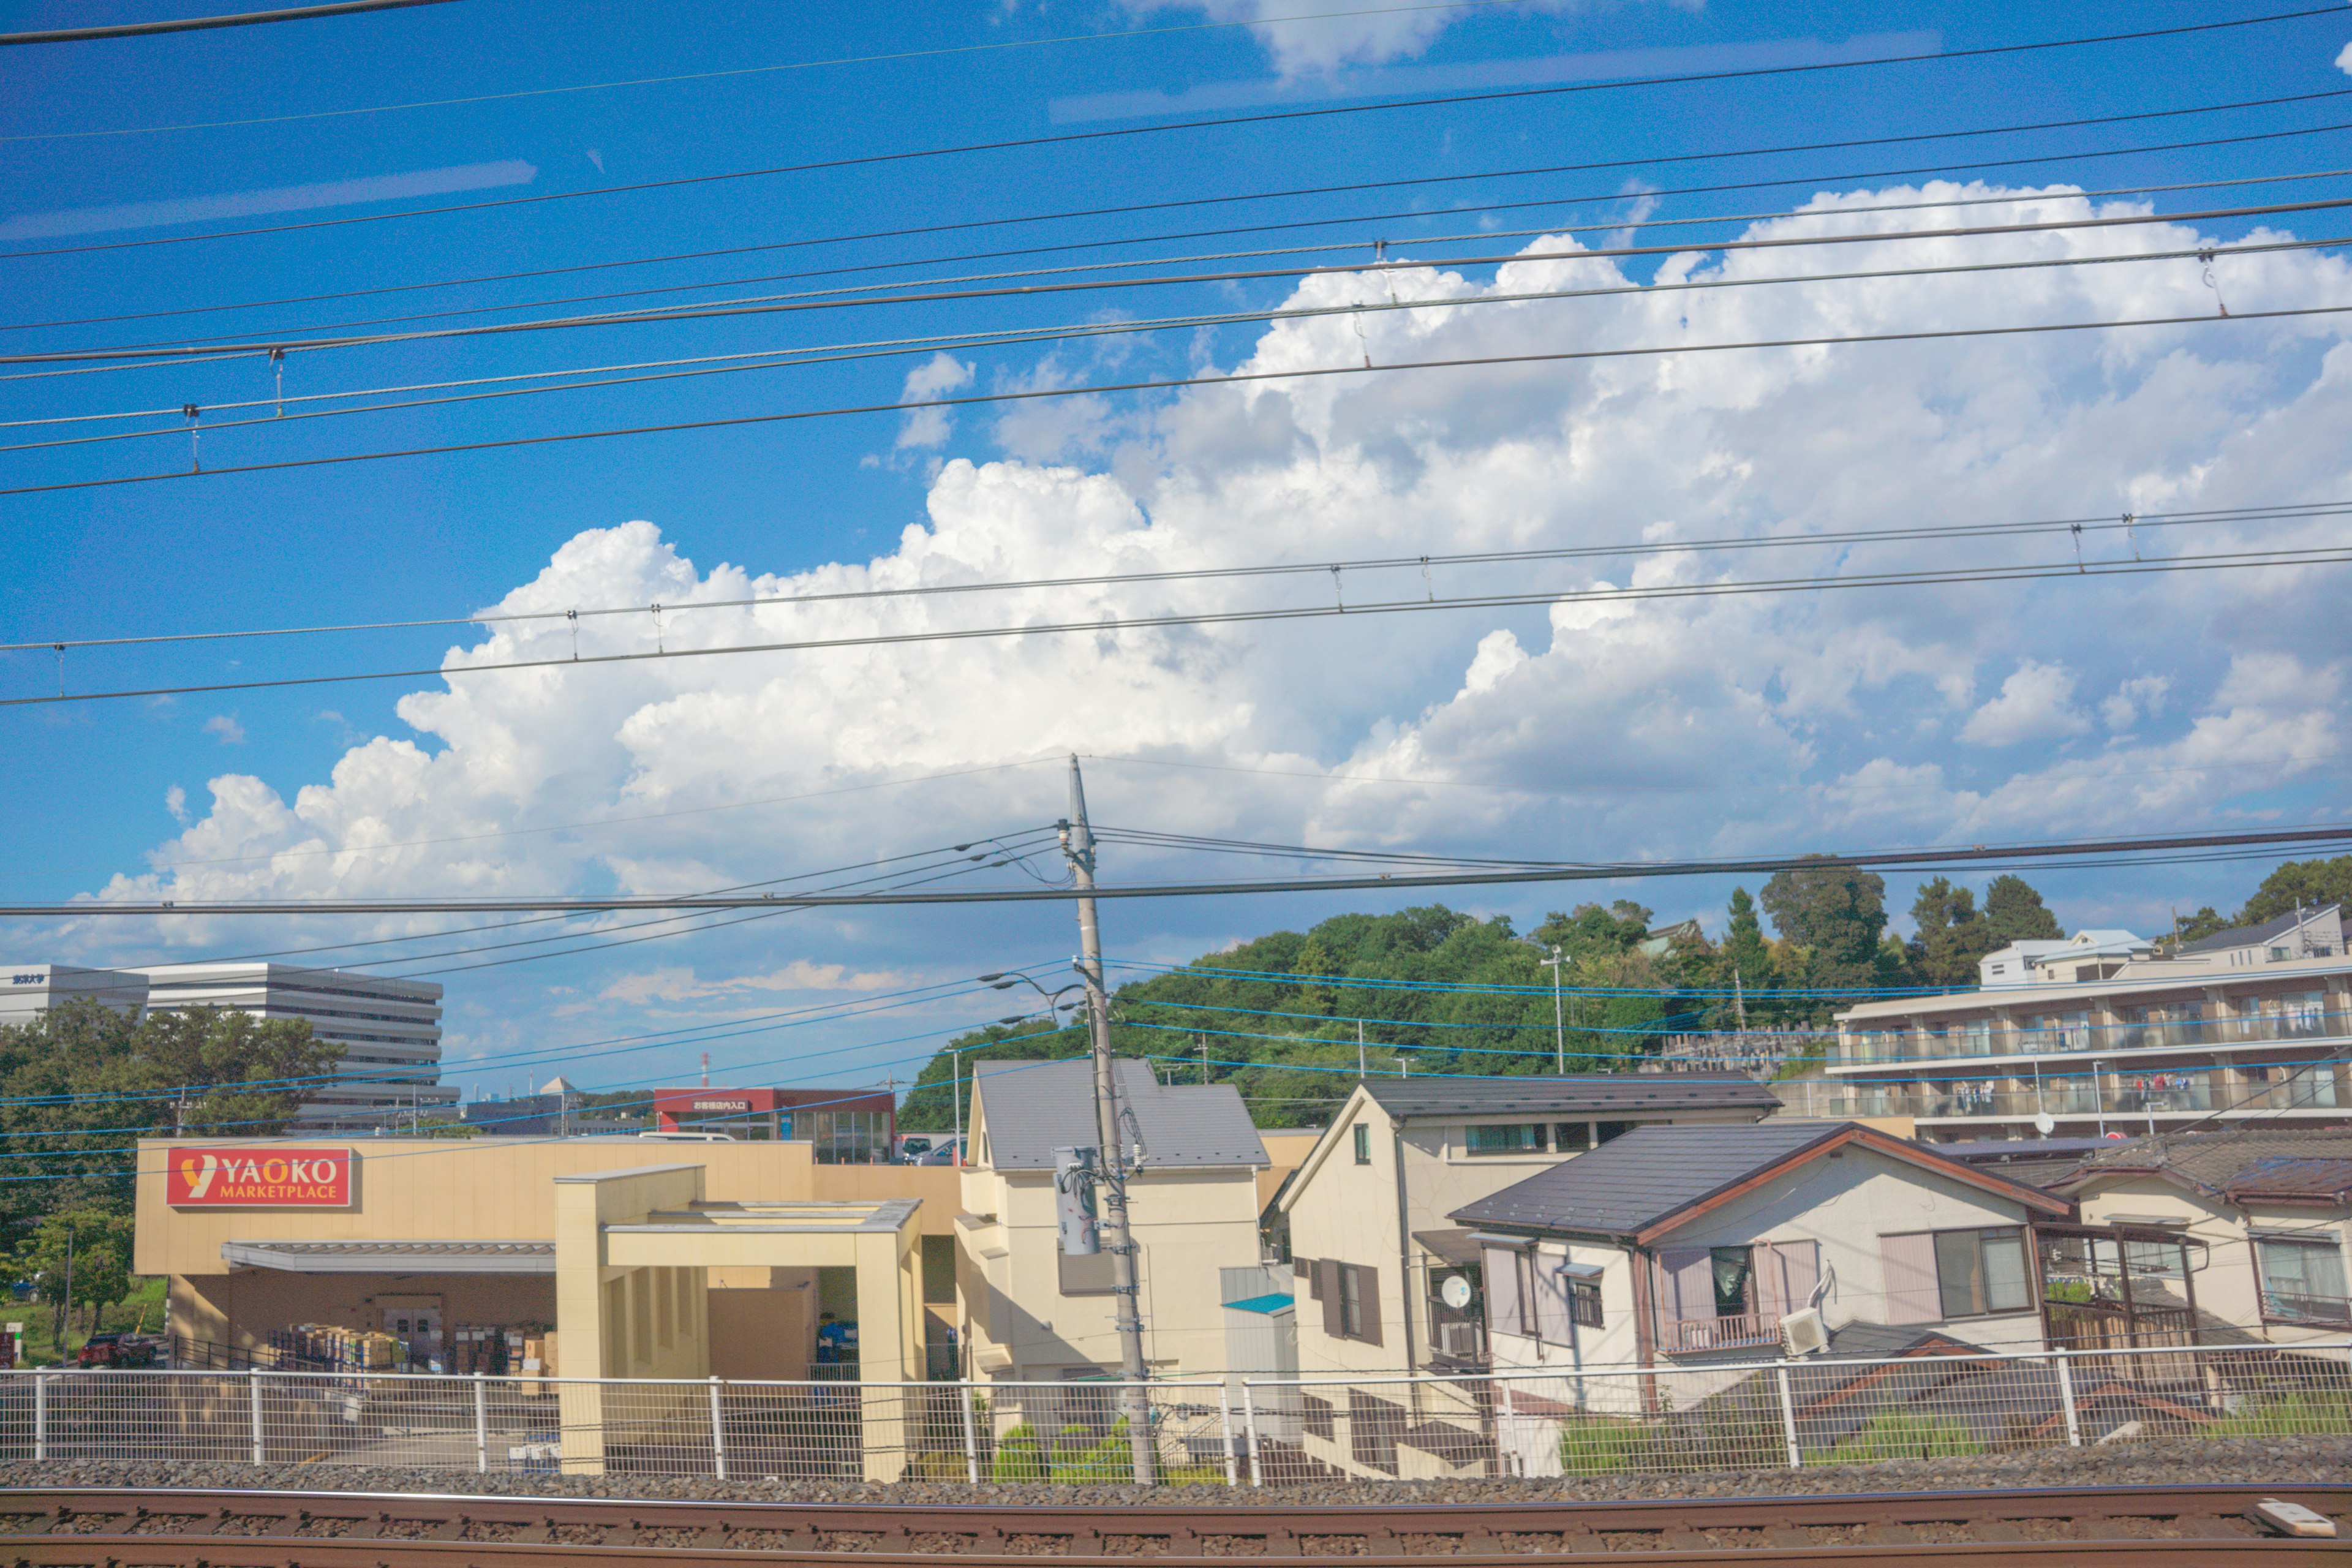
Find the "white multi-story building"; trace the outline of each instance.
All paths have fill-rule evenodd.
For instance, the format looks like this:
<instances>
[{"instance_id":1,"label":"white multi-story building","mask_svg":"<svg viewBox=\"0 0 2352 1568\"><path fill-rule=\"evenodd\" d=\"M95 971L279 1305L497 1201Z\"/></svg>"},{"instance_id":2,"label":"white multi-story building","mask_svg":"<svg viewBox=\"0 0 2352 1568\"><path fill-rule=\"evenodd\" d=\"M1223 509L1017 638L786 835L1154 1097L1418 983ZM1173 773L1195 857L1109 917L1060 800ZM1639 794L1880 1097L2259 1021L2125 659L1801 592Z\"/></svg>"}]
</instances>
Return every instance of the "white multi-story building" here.
<instances>
[{"instance_id":1,"label":"white multi-story building","mask_svg":"<svg viewBox=\"0 0 2352 1568\"><path fill-rule=\"evenodd\" d=\"M1864 1003L1839 1015L1840 1046L1827 1076L1842 1088L1814 1112L1916 1117L1918 1137L1934 1142L2156 1131L2243 1122L2336 1124L2351 1121L2352 972L2336 905L2226 931L2163 953L2123 932L2095 932L2084 942L2040 944L1998 973L1988 958L1984 987L1970 993Z\"/></svg>"},{"instance_id":2,"label":"white multi-story building","mask_svg":"<svg viewBox=\"0 0 2352 1568\"><path fill-rule=\"evenodd\" d=\"M422 1113L446 1110L460 1098L457 1088L440 1084L440 984L341 970L307 968L261 962L169 964L138 969L95 970L47 964L13 964L0 991L0 1024L19 1023L58 1003L84 996L141 1015L206 1005L245 1012L257 1020L300 1019L310 1022L316 1037L341 1050L337 1076L307 1096L294 1121L296 1131L361 1131L400 1127Z\"/></svg>"}]
</instances>

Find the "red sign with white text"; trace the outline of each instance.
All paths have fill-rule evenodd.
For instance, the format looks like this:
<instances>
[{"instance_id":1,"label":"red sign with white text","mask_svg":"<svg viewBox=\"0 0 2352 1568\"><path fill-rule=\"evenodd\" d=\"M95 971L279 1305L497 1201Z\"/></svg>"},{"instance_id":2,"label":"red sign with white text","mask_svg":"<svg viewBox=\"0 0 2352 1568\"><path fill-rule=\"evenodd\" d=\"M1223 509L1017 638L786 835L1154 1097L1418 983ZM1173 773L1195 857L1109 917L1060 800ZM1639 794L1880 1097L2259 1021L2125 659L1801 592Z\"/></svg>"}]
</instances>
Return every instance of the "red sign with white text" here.
<instances>
[{"instance_id":1,"label":"red sign with white text","mask_svg":"<svg viewBox=\"0 0 2352 1568\"><path fill-rule=\"evenodd\" d=\"M167 1204L176 1206L277 1206L346 1208L352 1205L354 1151L350 1148L223 1148L173 1147L169 1152Z\"/></svg>"}]
</instances>

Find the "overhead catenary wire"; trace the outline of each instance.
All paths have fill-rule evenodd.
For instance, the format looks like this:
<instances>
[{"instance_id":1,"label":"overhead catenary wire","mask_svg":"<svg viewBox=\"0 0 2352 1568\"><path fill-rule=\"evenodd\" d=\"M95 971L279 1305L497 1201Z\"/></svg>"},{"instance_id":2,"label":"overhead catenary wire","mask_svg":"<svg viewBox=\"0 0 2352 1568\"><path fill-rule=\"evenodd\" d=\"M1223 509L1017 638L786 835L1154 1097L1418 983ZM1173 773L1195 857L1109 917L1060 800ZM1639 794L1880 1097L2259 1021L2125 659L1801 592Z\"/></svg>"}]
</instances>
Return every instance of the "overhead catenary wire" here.
<instances>
[{"instance_id":1,"label":"overhead catenary wire","mask_svg":"<svg viewBox=\"0 0 2352 1568\"><path fill-rule=\"evenodd\" d=\"M1759 874L1785 870L1890 869L2000 862L2041 862L2077 856L2110 860L2175 851L2216 848L2257 851L2286 846L2306 848L2352 840L2352 826L2314 826L2294 828L1957 847L1927 847L1854 853L1803 853L1746 858L1558 864L1510 870L1454 870L1364 877L1290 878L1256 880L1051 888L762 895L635 895L216 901L107 900L68 903L0 905L0 918L172 917L646 910L760 910L797 906L843 908L935 904L1064 902L1081 896L1135 899L1541 883Z\"/></svg>"},{"instance_id":2,"label":"overhead catenary wire","mask_svg":"<svg viewBox=\"0 0 2352 1568\"><path fill-rule=\"evenodd\" d=\"M1252 17L1244 21L1213 22L950 47L570 85L460 97L182 124L0 135L0 142L84 139L236 128L494 102L634 87L666 85L794 71L1038 47L1066 44L1100 42L1371 16L1481 9L1496 5L1519 4L1521 0L1429 0L1420 4ZM257 20L288 19L299 13L264 13ZM398 4L426 4L435 0L387 0ZM173 30L173 24L149 25L158 30Z\"/></svg>"},{"instance_id":3,"label":"overhead catenary wire","mask_svg":"<svg viewBox=\"0 0 2352 1568\"><path fill-rule=\"evenodd\" d=\"M115 24L40 31L0 34L0 47L48 45L247 26L446 4L449 0L332 0L329 3L265 11L206 16L137 23Z\"/></svg>"},{"instance_id":4,"label":"overhead catenary wire","mask_svg":"<svg viewBox=\"0 0 2352 1568\"><path fill-rule=\"evenodd\" d=\"M2263 506L2057 517L2008 521L1906 525L1892 528L1825 530L1799 534L1733 535L1503 550L1313 559L1260 563L847 589L664 603L663 613L751 608L1145 584L1452 567L1799 547L2113 531L2334 516L2352 512L2352 498ZM45 637L0 645L0 652L90 648L478 626L522 625L646 615L651 605L581 605L548 611L488 611L467 616L88 638ZM636 821L731 808L722 805L612 819ZM473 836L416 843L461 842ZM774 796L779 802L813 796Z\"/></svg>"},{"instance_id":5,"label":"overhead catenary wire","mask_svg":"<svg viewBox=\"0 0 2352 1568\"><path fill-rule=\"evenodd\" d=\"M176 349L129 345L0 354L0 364L47 364L241 353L252 356L562 330L706 321L828 310L940 303L1347 275L1390 274L1437 268L1502 266L1546 260L1581 262L1721 252L1725 254L1923 240L1967 239L2159 226L2352 208L2352 195L2174 213L2093 216L2041 221L1905 230L1868 230L1729 239L1706 244L1675 244L1509 252L1265 268L1239 268L1143 277L1074 279L1006 287L941 289L936 285L959 279L939 279L507 322L338 337L300 335ZM999 277L1045 276L1045 272L994 274Z\"/></svg>"},{"instance_id":6,"label":"overhead catenary wire","mask_svg":"<svg viewBox=\"0 0 2352 1568\"><path fill-rule=\"evenodd\" d=\"M299 231L702 185L741 180L1033 148L1464 104L1509 101L1732 80L1769 79L1922 63L1944 63L2179 37L2341 15L2340 5L2325 6L2115 33L1881 57L1454 93L1377 102L1292 109L853 155L767 167L400 211L145 239L0 252L0 260L139 248Z\"/></svg>"},{"instance_id":7,"label":"overhead catenary wire","mask_svg":"<svg viewBox=\"0 0 2352 1568\"><path fill-rule=\"evenodd\" d=\"M1569 289L1507 290L1430 299L1388 299L1315 306L1278 306L1169 318L1132 318L755 351L621 364L529 371L437 382L205 404L205 414L270 408L273 414L209 423L211 432L329 418L781 369L805 368L950 351L1015 347L1184 329L1534 302L2135 264L2325 249L2352 243L2352 237L2328 236L2301 239L2200 244L2176 249L1764 276L1718 275L1671 282L1627 283ZM176 407L102 412L0 421L0 429L185 416L185 404ZM184 425L1 445L0 453L184 436ZM412 392L484 387L501 388L327 409L301 409L300 404L404 395ZM292 416L282 412L288 402L299 405ZM603 377L590 380L556 380L567 376Z\"/></svg>"},{"instance_id":8,"label":"overhead catenary wire","mask_svg":"<svg viewBox=\"0 0 2352 1568\"><path fill-rule=\"evenodd\" d=\"M1201 386L1517 364L1605 360L1658 355L2007 337L2173 326L2208 326L2336 315L2352 311L2352 306L2314 306L2238 312L2227 317L2191 315L1990 327L1927 329L1909 331L1583 350L1325 366L1015 390L750 415L231 465L203 468L0 488L0 496L58 492L541 446L635 436L749 426L844 416L1127 393L1171 391Z\"/></svg>"},{"instance_id":9,"label":"overhead catenary wire","mask_svg":"<svg viewBox=\"0 0 2352 1568\"><path fill-rule=\"evenodd\" d=\"M2112 196L2292 184L2344 176L2352 169L2330 169L2082 190L2036 190L1979 197L1951 197L1907 202L1728 213L1664 218L1603 219L1514 229L1486 227L1459 233L1343 237L1241 250L1075 262L1055 267L927 280L934 282L1124 271L1154 266L1364 249L1377 261L1390 246L1423 246L1556 235L1633 233L1660 229L1828 216L2093 200ZM516 300L318 324L299 330L310 333L467 317L819 278L878 274L920 267L1066 253L1118 246L1247 234L1263 234L1402 217L1421 220L1626 200L1622 195L1545 198L1516 202L1467 204L1444 210L1349 216L1115 240L1087 240L935 258L841 264L789 272L672 284L530 300ZM237 339L268 339L288 329L250 329L237 332L120 345L124 351L172 352L201 356ZM2208 147L2231 142L2323 134L2352 130L2352 121L2178 145ZM1940 170L1860 171L1772 183L1780 185L1811 184L1950 170L1948 164ZM0 326L0 331L92 323L62 321ZM921 284L882 281L857 287L867 289L911 288ZM1681 248L1702 251L1715 247L1695 240ZM1685 193L1650 190L1644 200ZM2056 154L2047 161L2073 161L2070 155ZM96 321L148 319L133 315ZM2162 147L2128 150L2134 152L2169 151Z\"/></svg>"},{"instance_id":10,"label":"overhead catenary wire","mask_svg":"<svg viewBox=\"0 0 2352 1568\"><path fill-rule=\"evenodd\" d=\"M2208 114L2352 96L2350 88L2222 103L2059 121L1835 141L1360 182L942 223L439 279L215 305L34 322L0 323L0 331L22 331L320 302L875 240L1213 205L1518 177L1982 137ZM1857 171L1644 191L1643 196L1657 197L1767 189L1810 183L1894 177L2201 149L2322 133L2342 127L2331 125L2183 142L1888 170ZM1078 242L937 258L867 264L874 270L1079 248L1278 231L1300 226L1511 208L1629 199L1622 189L1531 203L1491 204L1315 219Z\"/></svg>"},{"instance_id":11,"label":"overhead catenary wire","mask_svg":"<svg viewBox=\"0 0 2352 1568\"><path fill-rule=\"evenodd\" d=\"M699 658L1076 634L1091 636L1212 625L1237 625L1477 608L1622 603L1796 592L1927 586L2352 563L2352 541L2342 544L2102 563L2071 561L2032 565L1688 584L1571 591L1554 590L1239 610L1181 612L1145 616L821 637L698 648L673 648L347 673L0 698L0 708L453 676Z\"/></svg>"}]
</instances>

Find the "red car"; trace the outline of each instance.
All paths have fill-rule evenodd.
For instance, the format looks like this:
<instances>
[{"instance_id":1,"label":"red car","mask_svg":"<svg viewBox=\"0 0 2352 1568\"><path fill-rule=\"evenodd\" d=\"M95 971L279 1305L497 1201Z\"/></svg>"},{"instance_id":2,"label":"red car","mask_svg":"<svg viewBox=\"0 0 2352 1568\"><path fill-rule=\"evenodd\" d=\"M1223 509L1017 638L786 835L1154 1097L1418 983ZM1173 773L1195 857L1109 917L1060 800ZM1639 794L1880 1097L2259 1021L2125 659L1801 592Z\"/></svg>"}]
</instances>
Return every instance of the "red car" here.
<instances>
[{"instance_id":1,"label":"red car","mask_svg":"<svg viewBox=\"0 0 2352 1568\"><path fill-rule=\"evenodd\" d=\"M147 1367L155 1364L158 1347L154 1340L135 1334L122 1333L105 1333L92 1336L78 1352L77 1364L81 1367Z\"/></svg>"}]
</instances>

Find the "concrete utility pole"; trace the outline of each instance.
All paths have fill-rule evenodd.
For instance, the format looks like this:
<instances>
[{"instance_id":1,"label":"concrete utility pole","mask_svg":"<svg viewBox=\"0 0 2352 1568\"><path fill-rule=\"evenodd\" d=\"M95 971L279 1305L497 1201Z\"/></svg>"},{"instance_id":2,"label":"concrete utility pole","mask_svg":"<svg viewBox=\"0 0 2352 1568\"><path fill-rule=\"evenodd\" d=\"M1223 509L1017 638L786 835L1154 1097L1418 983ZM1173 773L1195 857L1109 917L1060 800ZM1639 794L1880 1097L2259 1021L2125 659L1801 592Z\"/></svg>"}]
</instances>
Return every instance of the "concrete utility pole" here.
<instances>
[{"instance_id":1,"label":"concrete utility pole","mask_svg":"<svg viewBox=\"0 0 2352 1568\"><path fill-rule=\"evenodd\" d=\"M1561 976L1564 959L1561 946L1553 944L1550 958L1538 962L1552 968L1554 982L1556 1039L1556 1072L1565 1075L1564 1014L1562 1008Z\"/></svg>"},{"instance_id":2,"label":"concrete utility pole","mask_svg":"<svg viewBox=\"0 0 2352 1568\"><path fill-rule=\"evenodd\" d=\"M1134 1481L1148 1485L1155 1481L1154 1446L1150 1430L1139 1283L1139 1252L1129 1228L1126 1190L1128 1165L1119 1123L1096 899L1083 895L1076 901L1081 942L1080 974L1087 987L1101 1185L1100 1221L1104 1249L1112 1255L1114 1305L1122 1361L1121 1411L1128 1424ZM1095 858L1077 757L1070 756L1070 819L1061 826L1064 849L1078 889L1087 895L1095 886Z\"/></svg>"}]
</instances>

